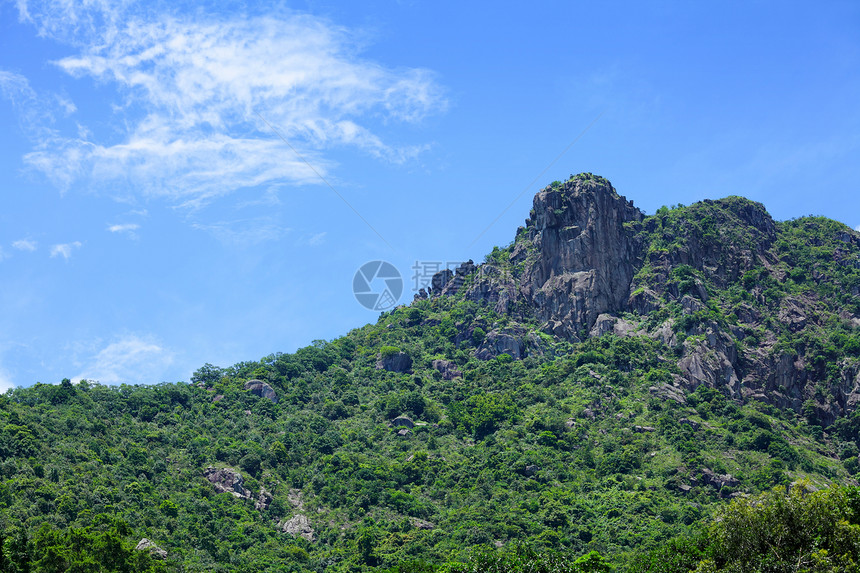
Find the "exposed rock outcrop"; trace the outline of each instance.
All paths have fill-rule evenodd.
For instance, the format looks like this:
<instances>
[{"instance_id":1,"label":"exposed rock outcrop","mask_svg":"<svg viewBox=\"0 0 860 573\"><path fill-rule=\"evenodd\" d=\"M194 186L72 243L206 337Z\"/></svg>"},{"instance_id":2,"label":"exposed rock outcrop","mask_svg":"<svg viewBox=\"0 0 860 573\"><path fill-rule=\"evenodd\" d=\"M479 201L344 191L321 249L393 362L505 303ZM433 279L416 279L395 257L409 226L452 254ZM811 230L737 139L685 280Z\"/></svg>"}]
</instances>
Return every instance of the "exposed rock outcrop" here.
<instances>
[{"instance_id":1,"label":"exposed rock outcrop","mask_svg":"<svg viewBox=\"0 0 860 573\"><path fill-rule=\"evenodd\" d=\"M606 179L577 177L557 187L548 187L535 196L532 217L526 221L527 240L518 242L511 256L512 264L522 263L526 266L519 285L521 296L530 301L549 331L576 339L582 329L590 330L601 313L616 313L626 308L639 248L635 237L625 229L625 224L643 219L643 214L617 192Z\"/></svg>"},{"instance_id":2,"label":"exposed rock outcrop","mask_svg":"<svg viewBox=\"0 0 860 573\"><path fill-rule=\"evenodd\" d=\"M147 538L142 538L136 546L134 550L141 551L146 551L153 557L157 559L164 560L168 558L168 552Z\"/></svg>"},{"instance_id":3,"label":"exposed rock outcrop","mask_svg":"<svg viewBox=\"0 0 860 573\"><path fill-rule=\"evenodd\" d=\"M399 352L386 356L382 356L377 360L376 369L383 369L388 371L401 373L408 372L412 366L412 360L410 356L403 352Z\"/></svg>"},{"instance_id":4,"label":"exposed rock outcrop","mask_svg":"<svg viewBox=\"0 0 860 573\"><path fill-rule=\"evenodd\" d=\"M454 363L446 360L436 359L438 360L433 360L431 364L434 369L441 373L443 380L452 380L455 378L462 376L462 372L458 369Z\"/></svg>"},{"instance_id":5,"label":"exposed rock outcrop","mask_svg":"<svg viewBox=\"0 0 860 573\"><path fill-rule=\"evenodd\" d=\"M496 357L502 354L507 354L516 360L523 359L525 352L525 348L522 340L506 332L490 331L475 352L475 356L479 359L486 360Z\"/></svg>"},{"instance_id":6,"label":"exposed rock outcrop","mask_svg":"<svg viewBox=\"0 0 860 573\"><path fill-rule=\"evenodd\" d=\"M689 389L693 390L700 385L704 384L710 387L725 388L733 397L741 397L740 380L735 368L738 358L737 350L733 340L730 336L720 330L716 324L709 324L704 330L702 339L689 340L685 341L683 355L678 364L682 378Z\"/></svg>"},{"instance_id":7,"label":"exposed rock outcrop","mask_svg":"<svg viewBox=\"0 0 860 573\"><path fill-rule=\"evenodd\" d=\"M685 403L685 393L705 384L738 401L759 400L800 413L805 406L823 426L860 405L860 382L850 364L842 364L839 378L816 345L821 335L808 329L831 329L837 314L844 328L856 329L860 323L856 305L842 304L836 309L826 289L819 292L813 285L835 286L833 267L860 268L860 234L845 228L835 231L813 220L801 224L817 233L807 239L819 258L810 268L793 268L798 260L810 261L808 253L793 252L791 226L775 222L762 204L735 196L658 210L654 216L647 217L603 178L586 173L549 186L535 194L532 211L510 247L493 252L482 266L469 261L456 269L437 272L426 295L432 297L459 293L469 300L486 304L502 315L536 321L543 332L575 343L589 337L648 335L680 353L675 380L651 387L654 397ZM461 348L480 341L473 355L484 360L506 353L517 359L541 352L539 341L533 350L533 333L516 332L518 327L499 321L482 337L475 337L476 323L458 322L452 341ZM860 287L840 278L843 295L860 296ZM786 346L785 334L802 336L807 331L811 335ZM455 375L435 361L433 366L447 379Z\"/></svg>"},{"instance_id":8,"label":"exposed rock outcrop","mask_svg":"<svg viewBox=\"0 0 860 573\"><path fill-rule=\"evenodd\" d=\"M255 509L259 511L264 511L268 509L273 500L273 496L265 488L261 487L259 493L255 502Z\"/></svg>"},{"instance_id":9,"label":"exposed rock outcrop","mask_svg":"<svg viewBox=\"0 0 860 573\"><path fill-rule=\"evenodd\" d=\"M415 425L413 420L407 416L400 416L391 421L391 426L396 427L398 426L410 429Z\"/></svg>"},{"instance_id":10,"label":"exposed rock outcrop","mask_svg":"<svg viewBox=\"0 0 860 573\"><path fill-rule=\"evenodd\" d=\"M208 481L212 484L217 492L222 493L229 493L238 498L247 499L252 499L252 492L244 487L244 479L239 472L230 468L221 468L217 469L211 466L204 469L204 475Z\"/></svg>"},{"instance_id":11,"label":"exposed rock outcrop","mask_svg":"<svg viewBox=\"0 0 860 573\"><path fill-rule=\"evenodd\" d=\"M283 532L295 536L299 536L311 542L315 541L315 532L306 516L302 514L297 514L285 522L281 523L280 526Z\"/></svg>"},{"instance_id":12,"label":"exposed rock outcrop","mask_svg":"<svg viewBox=\"0 0 860 573\"><path fill-rule=\"evenodd\" d=\"M254 379L247 381L244 385L244 389L259 397L267 399L276 404L278 403L279 399L271 385L263 381Z\"/></svg>"}]
</instances>

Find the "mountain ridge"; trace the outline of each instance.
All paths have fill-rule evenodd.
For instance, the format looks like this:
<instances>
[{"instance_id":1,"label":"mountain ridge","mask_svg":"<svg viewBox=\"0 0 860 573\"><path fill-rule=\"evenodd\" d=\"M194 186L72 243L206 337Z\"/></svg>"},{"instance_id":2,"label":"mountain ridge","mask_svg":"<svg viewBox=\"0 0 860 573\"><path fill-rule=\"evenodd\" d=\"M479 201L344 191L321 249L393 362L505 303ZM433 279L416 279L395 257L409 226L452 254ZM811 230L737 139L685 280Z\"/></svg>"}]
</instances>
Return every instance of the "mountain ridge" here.
<instances>
[{"instance_id":1,"label":"mountain ridge","mask_svg":"<svg viewBox=\"0 0 860 573\"><path fill-rule=\"evenodd\" d=\"M590 335L596 326L599 334L610 328L621 334L629 332L632 325L620 315L632 312L643 318L664 304L678 302L689 317L705 310L710 299L706 282L716 291L726 290L748 273L765 271L778 279L786 279L774 246L780 239L779 227L762 204L737 196L698 202L685 209L694 216L685 232L667 236L685 240L668 248L663 226L668 215L668 208L647 217L602 177L584 174L551 185L536 194L532 211L508 252L507 264L488 272L482 267L499 263L493 260L459 274L478 273L464 294L468 300L491 302L501 315L523 300L530 307L544 331L576 343ZM705 336L705 344L688 350L682 360L688 390L703 382L711 387L725 386L733 397L762 399L799 412L815 392L805 386L817 383L816 374L807 375L803 353L761 356L737 346L745 336L742 326L761 326L754 303L737 307L743 315L732 324L709 322L684 334ZM817 415L830 424L840 415L852 412L860 399L860 384L855 363L843 368L843 379L834 386L836 409L830 404L816 404ZM809 291L787 298L779 309L779 318L796 332L807 328L809 309L816 304L816 293ZM834 260L860 267L860 234L843 224L831 239L845 246L833 252ZM855 303L853 310L838 313L838 318L853 326L860 325L859 306ZM688 273L686 281L673 281L672 272ZM856 276L849 292L856 297L860 292ZM437 294L454 294L460 287L431 291ZM432 282L445 285L447 278L441 274Z\"/></svg>"},{"instance_id":2,"label":"mountain ridge","mask_svg":"<svg viewBox=\"0 0 860 573\"><path fill-rule=\"evenodd\" d=\"M586 556L598 550L620 571L637 571L638 558L672 539L699 530L730 501L800 481L815 489L855 483L860 471L860 414L857 410L860 345L860 245L857 234L836 221L815 217L775 222L760 204L735 196L643 214L599 176L581 174L536 193L534 211L509 246L494 249L485 260L434 276L430 290L337 339L224 367L205 364L185 383L111 387L90 381L18 388L0 396L0 566L16 571L96 570L109 555L116 571L316 571L433 570L441 563L467 561L480 549L520 546Z\"/></svg>"}]
</instances>

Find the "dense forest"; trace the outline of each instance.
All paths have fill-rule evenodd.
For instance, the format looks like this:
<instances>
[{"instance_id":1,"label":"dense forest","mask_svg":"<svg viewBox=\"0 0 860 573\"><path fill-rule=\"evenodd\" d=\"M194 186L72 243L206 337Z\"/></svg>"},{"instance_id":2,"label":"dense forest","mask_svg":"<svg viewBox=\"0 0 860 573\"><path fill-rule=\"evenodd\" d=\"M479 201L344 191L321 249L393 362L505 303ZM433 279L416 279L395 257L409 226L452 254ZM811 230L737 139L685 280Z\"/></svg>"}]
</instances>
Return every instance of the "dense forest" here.
<instances>
[{"instance_id":1,"label":"dense forest","mask_svg":"<svg viewBox=\"0 0 860 573\"><path fill-rule=\"evenodd\" d=\"M853 571L860 556L860 495L857 491L860 382L860 235L838 222L816 217L774 222L761 205L738 197L663 208L650 217L642 214L600 177L582 174L541 190L529 218L508 247L494 249L483 263L440 274L427 292L337 339L231 366L203 365L188 382L113 386L86 381L20 387L0 397L0 571L610 571Z\"/></svg>"}]
</instances>

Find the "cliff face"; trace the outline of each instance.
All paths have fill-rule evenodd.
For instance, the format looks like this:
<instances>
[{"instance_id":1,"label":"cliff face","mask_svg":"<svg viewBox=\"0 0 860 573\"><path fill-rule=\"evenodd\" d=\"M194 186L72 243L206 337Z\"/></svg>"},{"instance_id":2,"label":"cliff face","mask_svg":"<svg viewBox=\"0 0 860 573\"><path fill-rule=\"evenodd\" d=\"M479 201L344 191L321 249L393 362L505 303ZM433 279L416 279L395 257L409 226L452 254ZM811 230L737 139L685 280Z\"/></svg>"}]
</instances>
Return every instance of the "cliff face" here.
<instances>
[{"instance_id":1,"label":"cliff face","mask_svg":"<svg viewBox=\"0 0 860 573\"><path fill-rule=\"evenodd\" d=\"M533 216L526 221L525 240L518 242L511 256L513 265L524 263L525 270L518 282L519 295L529 301L540 319L546 322L547 329L557 335L576 338L582 330L590 330L601 313L622 311L626 306L638 256L637 240L624 224L642 221L644 215L624 198L618 195L609 182L601 178L577 178L539 192L534 199Z\"/></svg>"},{"instance_id":2,"label":"cliff face","mask_svg":"<svg viewBox=\"0 0 860 573\"><path fill-rule=\"evenodd\" d=\"M759 400L806 413L827 425L860 403L860 368L856 355L846 355L829 342L835 328L842 339L858 340L860 306L860 236L844 225L817 217L777 224L761 204L734 196L715 201L707 200L687 207L661 208L654 216L646 216L600 176L582 174L537 192L531 214L508 248L495 251L483 265L466 264L452 275L438 276L430 295L456 295L492 304L498 313L537 322L541 331L575 342L611 333L617 336L645 335L661 340L675 351L675 388L692 390L701 385L713 387L738 400ZM518 357L536 349L522 333L510 329L492 334L517 339ZM488 359L493 353L483 352L479 358Z\"/></svg>"}]
</instances>

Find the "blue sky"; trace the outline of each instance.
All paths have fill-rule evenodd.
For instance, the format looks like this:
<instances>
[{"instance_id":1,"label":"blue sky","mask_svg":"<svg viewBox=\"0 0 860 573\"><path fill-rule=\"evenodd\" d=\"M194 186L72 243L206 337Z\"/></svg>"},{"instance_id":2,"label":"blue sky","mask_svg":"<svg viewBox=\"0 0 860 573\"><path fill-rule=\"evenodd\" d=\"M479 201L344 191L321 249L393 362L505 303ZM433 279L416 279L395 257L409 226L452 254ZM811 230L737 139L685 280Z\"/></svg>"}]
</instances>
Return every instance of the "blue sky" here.
<instances>
[{"instance_id":1,"label":"blue sky","mask_svg":"<svg viewBox=\"0 0 860 573\"><path fill-rule=\"evenodd\" d=\"M860 227L860 5L855 2L557 2L340 1L200 3L87 0L0 1L0 341L0 389L80 377L112 384L187 380L205 362L224 366L336 337L378 317L357 303L352 293L353 273L368 260L389 260L405 277L403 301L411 300L413 264L481 259L493 246L510 243L539 187L585 170L601 175L648 213L666 205L739 194L763 202L778 220L818 213Z\"/></svg>"}]
</instances>

